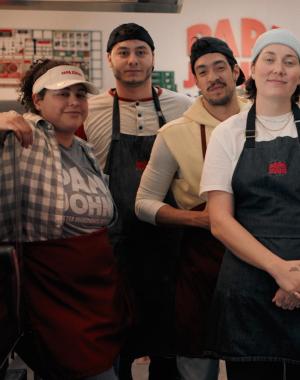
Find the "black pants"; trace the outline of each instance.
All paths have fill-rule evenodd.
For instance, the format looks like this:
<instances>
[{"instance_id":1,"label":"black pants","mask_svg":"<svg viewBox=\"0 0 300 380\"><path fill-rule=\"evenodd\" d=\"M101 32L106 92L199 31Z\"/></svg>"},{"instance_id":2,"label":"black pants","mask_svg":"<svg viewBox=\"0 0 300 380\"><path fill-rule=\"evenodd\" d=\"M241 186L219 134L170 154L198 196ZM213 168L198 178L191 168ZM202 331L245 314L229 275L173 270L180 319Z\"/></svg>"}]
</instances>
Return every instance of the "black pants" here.
<instances>
[{"instance_id":1,"label":"black pants","mask_svg":"<svg viewBox=\"0 0 300 380\"><path fill-rule=\"evenodd\" d=\"M150 356L149 375L148 380L179 380L179 375L177 370L176 359L175 357L169 358L164 357ZM129 356L130 355L121 354L119 364L119 380L132 380L131 367L135 357Z\"/></svg>"},{"instance_id":2,"label":"black pants","mask_svg":"<svg viewBox=\"0 0 300 380\"><path fill-rule=\"evenodd\" d=\"M269 379L274 380L300 380L300 365L287 364L276 362L232 362L226 361L226 365L227 375L228 380L265 380Z\"/></svg>"}]
</instances>

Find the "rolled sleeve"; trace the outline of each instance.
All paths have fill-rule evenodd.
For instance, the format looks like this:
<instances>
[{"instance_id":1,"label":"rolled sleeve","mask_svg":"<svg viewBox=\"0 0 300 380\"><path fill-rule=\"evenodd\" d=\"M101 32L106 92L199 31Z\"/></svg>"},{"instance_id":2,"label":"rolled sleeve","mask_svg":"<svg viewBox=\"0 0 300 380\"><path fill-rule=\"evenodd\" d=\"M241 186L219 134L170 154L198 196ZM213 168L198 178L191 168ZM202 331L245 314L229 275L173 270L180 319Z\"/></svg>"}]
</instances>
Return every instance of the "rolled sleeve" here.
<instances>
[{"instance_id":1,"label":"rolled sleeve","mask_svg":"<svg viewBox=\"0 0 300 380\"><path fill-rule=\"evenodd\" d=\"M159 134L157 137L153 147L149 162L143 174L137 194L135 206L135 211L138 218L152 224L156 224L155 219L159 209L166 204L163 201L170 187L176 172L178 168L178 164L172 155L164 141L163 137Z\"/></svg>"}]
</instances>

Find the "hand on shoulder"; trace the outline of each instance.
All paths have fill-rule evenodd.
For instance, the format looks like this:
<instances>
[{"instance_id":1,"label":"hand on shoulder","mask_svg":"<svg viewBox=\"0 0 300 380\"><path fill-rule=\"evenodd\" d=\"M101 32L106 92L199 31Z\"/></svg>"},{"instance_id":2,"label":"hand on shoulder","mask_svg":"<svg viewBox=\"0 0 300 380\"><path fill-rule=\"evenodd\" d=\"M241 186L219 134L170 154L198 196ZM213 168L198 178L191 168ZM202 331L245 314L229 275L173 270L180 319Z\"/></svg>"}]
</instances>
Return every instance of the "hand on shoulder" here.
<instances>
[{"instance_id":1,"label":"hand on shoulder","mask_svg":"<svg viewBox=\"0 0 300 380\"><path fill-rule=\"evenodd\" d=\"M19 141L22 146L26 148L33 143L33 135L32 130L30 126L23 117L23 116L14 111L0 113L0 132L7 132L12 131L15 135Z\"/></svg>"}]
</instances>

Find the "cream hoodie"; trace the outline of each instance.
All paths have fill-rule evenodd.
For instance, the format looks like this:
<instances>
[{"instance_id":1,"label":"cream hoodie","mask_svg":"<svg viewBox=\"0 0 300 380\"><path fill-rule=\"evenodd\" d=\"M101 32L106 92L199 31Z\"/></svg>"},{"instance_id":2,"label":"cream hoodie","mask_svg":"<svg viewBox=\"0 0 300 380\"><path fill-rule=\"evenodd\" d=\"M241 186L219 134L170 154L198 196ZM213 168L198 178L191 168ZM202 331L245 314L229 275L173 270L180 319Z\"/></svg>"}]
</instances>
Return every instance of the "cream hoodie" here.
<instances>
[{"instance_id":1,"label":"cream hoodie","mask_svg":"<svg viewBox=\"0 0 300 380\"><path fill-rule=\"evenodd\" d=\"M149 223L156 224L155 216L158 210L166 204L163 201L167 191L171 187L177 204L179 208L188 210L193 208L206 201L205 195L200 198L199 193L200 182L203 165L203 157L200 124L205 125L206 140L207 144L213 130L220 122L211 115L204 107L200 96L181 117L168 123L158 131L159 135L154 144L149 162L143 174L137 194L135 208L136 214L138 218ZM238 98L240 111L249 108L250 102L243 98Z\"/></svg>"},{"instance_id":2,"label":"cream hoodie","mask_svg":"<svg viewBox=\"0 0 300 380\"><path fill-rule=\"evenodd\" d=\"M188 110L184 113L182 117L165 125L160 131L165 142L178 164L179 168L178 173L178 178L175 178L172 184L172 189L178 206L183 209L190 209L206 201L206 199L199 198L199 188L203 164L203 156L200 129L201 124L205 124L206 141L209 141L212 131L220 122L209 113L204 107L202 102L202 98L200 95ZM238 98L240 111L244 110L249 107L249 101L243 98Z\"/></svg>"}]
</instances>

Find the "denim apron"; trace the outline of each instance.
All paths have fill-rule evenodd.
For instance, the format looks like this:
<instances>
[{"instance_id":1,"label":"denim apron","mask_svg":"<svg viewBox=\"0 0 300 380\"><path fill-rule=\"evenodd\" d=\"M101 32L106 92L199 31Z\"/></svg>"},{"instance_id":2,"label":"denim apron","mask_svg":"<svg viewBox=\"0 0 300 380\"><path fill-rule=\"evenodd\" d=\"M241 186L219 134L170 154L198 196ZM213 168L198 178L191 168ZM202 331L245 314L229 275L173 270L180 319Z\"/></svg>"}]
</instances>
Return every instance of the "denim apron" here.
<instances>
[{"instance_id":1,"label":"denim apron","mask_svg":"<svg viewBox=\"0 0 300 380\"><path fill-rule=\"evenodd\" d=\"M272 361L300 362L300 310L283 310L271 302L279 286L269 274L242 261L227 250L224 257L213 302L208 344L209 355L229 360ZM300 112L295 104L292 108L299 138L285 137L278 137L270 141L255 142L255 124L256 112L254 103L248 114L246 136L246 141L232 178L235 208L235 218L258 240L275 254L286 260L300 259Z\"/></svg>"},{"instance_id":2,"label":"denim apron","mask_svg":"<svg viewBox=\"0 0 300 380\"><path fill-rule=\"evenodd\" d=\"M127 290L132 303L134 323L127 346L128 351L137 357L149 354L163 355L171 353L175 349L174 326L175 291L177 257L179 249L179 236L177 228L159 227L141 221L136 218L134 209L136 194L143 171L148 162L156 135L146 136L139 136L120 133L120 115L118 95L115 90L113 109L112 140L104 171L109 177L109 187L118 210L119 220L110 228L109 232L124 280L127 284ZM161 128L166 122L161 110L159 98L154 88L152 88L152 95L156 113L153 123L158 123ZM166 202L172 204L171 195Z\"/></svg>"}]
</instances>

